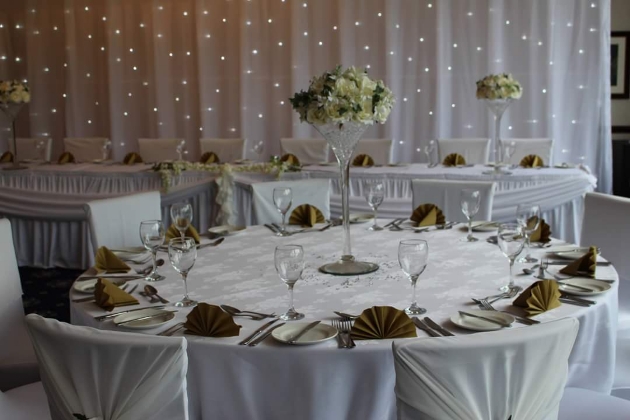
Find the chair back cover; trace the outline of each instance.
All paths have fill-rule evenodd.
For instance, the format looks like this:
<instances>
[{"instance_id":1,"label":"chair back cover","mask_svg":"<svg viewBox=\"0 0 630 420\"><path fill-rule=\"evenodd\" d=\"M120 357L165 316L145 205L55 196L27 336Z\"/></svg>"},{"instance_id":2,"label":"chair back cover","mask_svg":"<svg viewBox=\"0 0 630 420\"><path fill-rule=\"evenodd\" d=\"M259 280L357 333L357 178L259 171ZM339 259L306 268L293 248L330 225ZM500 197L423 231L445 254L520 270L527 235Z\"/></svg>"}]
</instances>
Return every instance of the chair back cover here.
<instances>
[{"instance_id":1,"label":"chair back cover","mask_svg":"<svg viewBox=\"0 0 630 420\"><path fill-rule=\"evenodd\" d=\"M160 162L170 160L174 161L179 159L179 155L176 150L178 146L184 139L178 138L138 138L139 153L144 162L151 163ZM183 155L181 159L186 160Z\"/></svg>"},{"instance_id":2,"label":"chair back cover","mask_svg":"<svg viewBox=\"0 0 630 420\"><path fill-rule=\"evenodd\" d=\"M155 191L93 201L86 203L85 208L89 220L92 245L95 251L102 246L106 246L110 248L116 248L142 246L142 242L139 233L140 222L146 220L162 220L160 192Z\"/></svg>"},{"instance_id":3,"label":"chair back cover","mask_svg":"<svg viewBox=\"0 0 630 420\"><path fill-rule=\"evenodd\" d=\"M103 158L103 146L108 140L107 138L97 137L93 137L91 138L64 138L64 151L72 154L77 162L87 162L95 160L99 160Z\"/></svg>"},{"instance_id":4,"label":"chair back cover","mask_svg":"<svg viewBox=\"0 0 630 420\"><path fill-rule=\"evenodd\" d=\"M52 151L52 138L16 138L17 150L17 156L19 160L38 160L42 158L41 151L37 149L37 146L40 141L44 141L44 148L45 150L44 161L51 161ZM9 140L9 150L15 154L12 140Z\"/></svg>"},{"instance_id":5,"label":"chair back cover","mask_svg":"<svg viewBox=\"0 0 630 420\"><path fill-rule=\"evenodd\" d=\"M466 164L483 164L487 163L490 144L490 138L441 138L443 139L437 139L439 154L439 162L442 163L446 156L452 153L456 153L464 157Z\"/></svg>"},{"instance_id":6,"label":"chair back cover","mask_svg":"<svg viewBox=\"0 0 630 420\"><path fill-rule=\"evenodd\" d=\"M368 154L374 161L374 165L388 165L391 161L392 139L360 139L352 156L357 156L361 154Z\"/></svg>"},{"instance_id":7,"label":"chair back cover","mask_svg":"<svg viewBox=\"0 0 630 420\"><path fill-rule=\"evenodd\" d=\"M52 420L74 419L73 413L85 415L88 419L97 418L104 420L188 420L186 378L188 361L186 352L187 344L185 338L163 337L140 334L106 331L71 325L30 313L26 320L40 366L41 377L48 399Z\"/></svg>"},{"instance_id":8,"label":"chair back cover","mask_svg":"<svg viewBox=\"0 0 630 420\"><path fill-rule=\"evenodd\" d=\"M572 317L533 326L474 335L394 341L393 346L396 381L398 420L505 420L511 419L545 420L556 419L568 373L568 361L578 330L579 322Z\"/></svg>"},{"instance_id":9,"label":"chair back cover","mask_svg":"<svg viewBox=\"0 0 630 420\"><path fill-rule=\"evenodd\" d=\"M295 155L300 161L302 165L316 164L324 162L328 162L329 150L329 144L325 139L319 138L308 139L286 138L282 138L280 141L283 155L289 153Z\"/></svg>"},{"instance_id":10,"label":"chair back cover","mask_svg":"<svg viewBox=\"0 0 630 420\"><path fill-rule=\"evenodd\" d=\"M200 141L200 145L201 155L206 152L213 152L218 156L221 163L233 162L244 158L245 140L241 138L202 138Z\"/></svg>"},{"instance_id":11,"label":"chair back cover","mask_svg":"<svg viewBox=\"0 0 630 420\"><path fill-rule=\"evenodd\" d=\"M475 189L480 191L480 206L478 212L472 219L476 221L488 221L492 220L492 209L496 184L492 182L421 179L419 180L412 180L412 207L411 211L420 205L429 203L437 205L442 211L447 221L468 222L461 209L460 195L463 189Z\"/></svg>"},{"instance_id":12,"label":"chair back cover","mask_svg":"<svg viewBox=\"0 0 630 420\"><path fill-rule=\"evenodd\" d=\"M319 209L326 219L330 218L330 180L324 179L317 179L315 180L307 180L264 182L256 183L252 184L253 198L254 219L253 224L281 223L281 216L275 206L273 199L273 189L279 187L288 187L292 189L292 203L286 215L287 224L291 213L298 205L307 204L313 205Z\"/></svg>"},{"instance_id":13,"label":"chair back cover","mask_svg":"<svg viewBox=\"0 0 630 420\"><path fill-rule=\"evenodd\" d=\"M514 142L515 149L509 160L510 164L518 165L525 156L532 155L536 155L543 159L544 165L549 166L551 163L551 155L553 144L553 139L549 138L509 138L505 139L501 139L504 145L509 145Z\"/></svg>"}]
</instances>

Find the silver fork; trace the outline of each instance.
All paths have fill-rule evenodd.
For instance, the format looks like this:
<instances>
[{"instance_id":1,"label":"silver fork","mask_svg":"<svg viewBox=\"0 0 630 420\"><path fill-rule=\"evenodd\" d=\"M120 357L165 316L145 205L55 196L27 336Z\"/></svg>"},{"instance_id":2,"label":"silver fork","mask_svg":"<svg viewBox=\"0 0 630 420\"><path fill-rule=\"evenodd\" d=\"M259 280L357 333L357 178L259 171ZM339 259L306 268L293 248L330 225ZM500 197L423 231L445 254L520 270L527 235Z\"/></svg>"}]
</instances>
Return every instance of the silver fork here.
<instances>
[{"instance_id":1,"label":"silver fork","mask_svg":"<svg viewBox=\"0 0 630 420\"><path fill-rule=\"evenodd\" d=\"M339 319L334 319L332 320L331 321L331 326L336 329L337 329L338 333L338 344L339 348L348 348L348 346L342 335L341 330L342 329L341 324Z\"/></svg>"},{"instance_id":2,"label":"silver fork","mask_svg":"<svg viewBox=\"0 0 630 420\"><path fill-rule=\"evenodd\" d=\"M508 312L502 311L497 311L487 300L483 299L480 300L480 305L486 310L500 312L504 312L509 314L514 317L516 321L522 323L526 325L531 325L540 323L540 321L535 320L518 316Z\"/></svg>"},{"instance_id":3,"label":"silver fork","mask_svg":"<svg viewBox=\"0 0 630 420\"><path fill-rule=\"evenodd\" d=\"M345 334L347 334L347 338L348 348L352 348L356 347L356 345L351 335L352 323L352 321L348 319L342 319L341 322L341 327L342 327L341 331Z\"/></svg>"}]
</instances>

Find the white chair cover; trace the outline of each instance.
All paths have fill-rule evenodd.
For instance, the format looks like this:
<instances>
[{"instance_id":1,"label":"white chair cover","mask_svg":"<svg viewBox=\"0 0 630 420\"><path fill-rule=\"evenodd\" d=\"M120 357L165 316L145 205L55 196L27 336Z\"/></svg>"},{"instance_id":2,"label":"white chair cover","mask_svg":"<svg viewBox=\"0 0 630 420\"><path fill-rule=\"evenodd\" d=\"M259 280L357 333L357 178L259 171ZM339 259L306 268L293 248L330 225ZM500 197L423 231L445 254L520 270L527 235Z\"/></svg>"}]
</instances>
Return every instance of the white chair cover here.
<instances>
[{"instance_id":1,"label":"white chair cover","mask_svg":"<svg viewBox=\"0 0 630 420\"><path fill-rule=\"evenodd\" d=\"M0 392L0 414L2 419L13 420L50 420L51 418L46 395L41 381L13 389L5 393Z\"/></svg>"},{"instance_id":2,"label":"white chair cover","mask_svg":"<svg viewBox=\"0 0 630 420\"><path fill-rule=\"evenodd\" d=\"M280 140L282 152L283 155L289 153L295 155L303 165L316 164L324 162L328 162L329 150L329 144L325 139L317 138L310 139L282 138Z\"/></svg>"},{"instance_id":3,"label":"white chair cover","mask_svg":"<svg viewBox=\"0 0 630 420\"><path fill-rule=\"evenodd\" d=\"M398 420L507 420L511 415L513 420L524 419L531 420L556 419L568 372L568 359L578 331L579 323L576 319L569 318L533 326L474 335L394 341L393 347L396 376L396 389Z\"/></svg>"},{"instance_id":4,"label":"white chair cover","mask_svg":"<svg viewBox=\"0 0 630 420\"><path fill-rule=\"evenodd\" d=\"M155 191L93 201L86 203L85 208L90 226L91 238L93 249L97 250L101 245L110 248L116 248L142 246L139 230L140 222L146 220L162 220L160 192Z\"/></svg>"},{"instance_id":5,"label":"white chair cover","mask_svg":"<svg viewBox=\"0 0 630 420\"><path fill-rule=\"evenodd\" d=\"M480 191L480 205L478 213L474 216L473 220L482 221L490 221L492 218L492 209L496 184L492 182L420 179L416 180L412 180L412 210L422 204L430 203L438 206L442 211L447 221L468 222L461 210L460 197L462 189L475 189Z\"/></svg>"},{"instance_id":6,"label":"white chair cover","mask_svg":"<svg viewBox=\"0 0 630 420\"><path fill-rule=\"evenodd\" d=\"M41 159L41 152L37 148L38 143L43 140L45 143L44 147L45 149L45 154L44 161L51 161L52 147L52 138L16 138L16 142L18 151L17 155L19 160L37 160ZM9 150L15 154L12 140L9 140Z\"/></svg>"},{"instance_id":7,"label":"white chair cover","mask_svg":"<svg viewBox=\"0 0 630 420\"><path fill-rule=\"evenodd\" d=\"M514 142L515 150L509 160L509 164L519 164L520 162L525 156L533 154L537 155L542 158L545 165L551 165L551 154L553 143L553 139L549 138L508 138L506 139L502 139L504 145L509 145Z\"/></svg>"},{"instance_id":8,"label":"white chair cover","mask_svg":"<svg viewBox=\"0 0 630 420\"><path fill-rule=\"evenodd\" d=\"M178 146L184 139L179 138L138 138L139 153L145 163L158 162L169 160L179 160L179 155L176 150ZM182 157L185 161L184 156Z\"/></svg>"},{"instance_id":9,"label":"white chair cover","mask_svg":"<svg viewBox=\"0 0 630 420\"><path fill-rule=\"evenodd\" d=\"M0 219L0 265L1 269L0 276L0 390L6 390L22 385L34 382L39 380L38 367L34 352L27 333L24 321L24 312L22 298L22 290L14 246L11 225L8 219Z\"/></svg>"},{"instance_id":10,"label":"white chair cover","mask_svg":"<svg viewBox=\"0 0 630 420\"><path fill-rule=\"evenodd\" d=\"M214 152L219 158L220 162L233 162L244 158L245 140L241 138L202 138L200 141L200 145L201 155L206 152Z\"/></svg>"},{"instance_id":11,"label":"white chair cover","mask_svg":"<svg viewBox=\"0 0 630 420\"><path fill-rule=\"evenodd\" d=\"M375 165L385 165L391 162L392 139L360 139L353 154L353 158L361 154L366 154L373 158Z\"/></svg>"},{"instance_id":12,"label":"white chair cover","mask_svg":"<svg viewBox=\"0 0 630 420\"><path fill-rule=\"evenodd\" d=\"M104 158L103 157L103 146L108 140L107 138L97 137L91 138L64 138L64 151L72 153L72 154L78 162L86 162Z\"/></svg>"},{"instance_id":13,"label":"white chair cover","mask_svg":"<svg viewBox=\"0 0 630 420\"><path fill-rule=\"evenodd\" d=\"M295 207L304 204L314 205L321 211L325 218L330 218L330 191L331 189L329 180L317 179L319 180L308 180L265 182L256 183L252 184L253 196L254 224L280 223L281 217L273 202L273 189L279 187L290 187L292 190L292 203L286 217L287 225L291 213Z\"/></svg>"},{"instance_id":14,"label":"white chair cover","mask_svg":"<svg viewBox=\"0 0 630 420\"><path fill-rule=\"evenodd\" d=\"M575 388L565 388L563 397L560 403L560 408L558 420L618 420L630 418L630 401L590 390Z\"/></svg>"},{"instance_id":15,"label":"white chair cover","mask_svg":"<svg viewBox=\"0 0 630 420\"><path fill-rule=\"evenodd\" d=\"M73 413L80 413L90 419L98 417L104 420L188 420L186 384L186 377L188 361L186 352L187 344L185 338L163 337L140 334L104 331L86 327L77 327L30 313L26 320L40 365L42 381L47 394L52 420L73 420Z\"/></svg>"},{"instance_id":16,"label":"white chair cover","mask_svg":"<svg viewBox=\"0 0 630 420\"><path fill-rule=\"evenodd\" d=\"M437 140L439 153L439 162L442 163L446 156L452 153L457 153L464 157L467 164L483 164L487 163L490 144L490 139L486 138L443 138Z\"/></svg>"}]
</instances>

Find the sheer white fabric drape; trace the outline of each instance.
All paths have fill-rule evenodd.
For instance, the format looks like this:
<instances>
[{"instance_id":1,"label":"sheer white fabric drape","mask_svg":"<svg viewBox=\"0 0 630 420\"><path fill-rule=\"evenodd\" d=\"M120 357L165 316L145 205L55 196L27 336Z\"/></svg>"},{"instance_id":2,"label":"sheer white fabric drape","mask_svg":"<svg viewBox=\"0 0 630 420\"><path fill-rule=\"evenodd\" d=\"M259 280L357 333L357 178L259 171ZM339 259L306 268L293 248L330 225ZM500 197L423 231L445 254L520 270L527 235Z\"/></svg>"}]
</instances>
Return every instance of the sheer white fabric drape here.
<instances>
[{"instance_id":1,"label":"sheer white fabric drape","mask_svg":"<svg viewBox=\"0 0 630 420\"><path fill-rule=\"evenodd\" d=\"M494 121L482 102L475 100L475 81L489 73L510 72L522 83L525 95L508 109L503 120L503 137L554 137L554 161L586 162L598 177L600 191L611 191L610 98L609 80L610 0L439 0L248 0L95 0L88 3L77 0L0 0L0 78L27 78L34 98L18 119L18 135L54 137L56 157L60 152L62 136L104 136L112 139L116 159L137 148L137 137L183 137L190 147L189 159L197 159L199 137L246 137L252 145L264 140L266 154L280 154L280 137L319 137L311 127L300 123L287 98L297 90L307 88L309 78L338 64L367 66L373 77L384 79L397 96L397 105L387 124L369 129L364 138L394 138L393 161L425 161L419 150L432 139L451 137L491 137Z\"/></svg>"}]
</instances>

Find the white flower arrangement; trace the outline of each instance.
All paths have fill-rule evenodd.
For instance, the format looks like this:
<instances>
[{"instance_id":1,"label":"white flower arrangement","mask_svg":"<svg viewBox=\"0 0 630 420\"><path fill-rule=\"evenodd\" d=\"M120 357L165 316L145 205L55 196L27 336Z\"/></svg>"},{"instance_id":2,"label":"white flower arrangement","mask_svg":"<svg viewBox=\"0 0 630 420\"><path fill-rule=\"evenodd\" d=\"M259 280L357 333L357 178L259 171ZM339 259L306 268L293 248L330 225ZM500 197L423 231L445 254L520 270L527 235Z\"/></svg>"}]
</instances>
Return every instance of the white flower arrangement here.
<instances>
[{"instance_id":1,"label":"white flower arrangement","mask_svg":"<svg viewBox=\"0 0 630 420\"><path fill-rule=\"evenodd\" d=\"M395 102L394 97L390 89L385 86L382 80L375 81L369 78L365 70L360 70L354 67L342 71L341 66L337 66L332 72L326 72L322 75L311 80L308 90L295 93L294 97L290 98L293 108L300 114L300 121L316 125L322 125L330 123L342 124L348 122L353 122L371 125L375 123L384 123L387 119Z\"/></svg>"},{"instance_id":2,"label":"white flower arrangement","mask_svg":"<svg viewBox=\"0 0 630 420\"><path fill-rule=\"evenodd\" d=\"M28 85L17 80L11 81L0 81L0 103L6 104L11 103L19 104L24 103L30 102L30 94L29 90Z\"/></svg>"},{"instance_id":3,"label":"white flower arrangement","mask_svg":"<svg viewBox=\"0 0 630 420\"><path fill-rule=\"evenodd\" d=\"M476 82L477 87L476 96L477 99L487 99L491 100L500 99L519 99L522 95L522 88L519 82L513 78L511 74L501 73L503 74L491 74Z\"/></svg>"}]
</instances>

